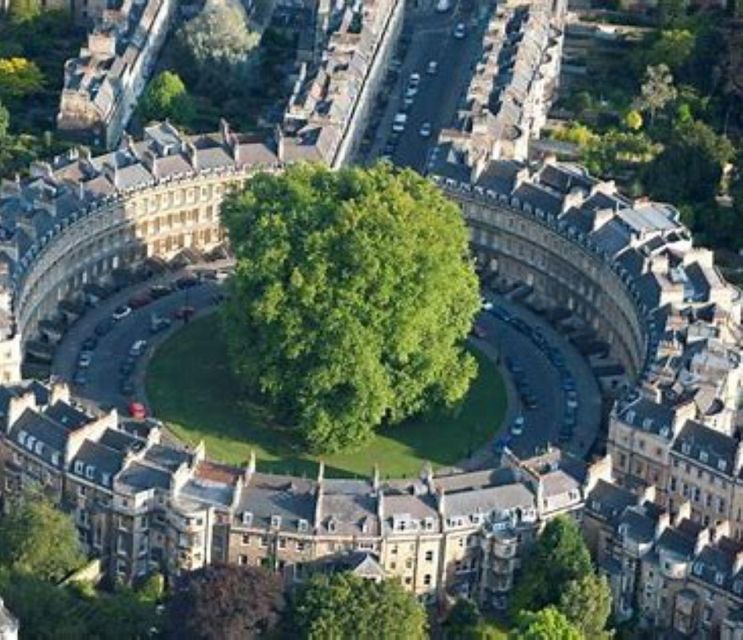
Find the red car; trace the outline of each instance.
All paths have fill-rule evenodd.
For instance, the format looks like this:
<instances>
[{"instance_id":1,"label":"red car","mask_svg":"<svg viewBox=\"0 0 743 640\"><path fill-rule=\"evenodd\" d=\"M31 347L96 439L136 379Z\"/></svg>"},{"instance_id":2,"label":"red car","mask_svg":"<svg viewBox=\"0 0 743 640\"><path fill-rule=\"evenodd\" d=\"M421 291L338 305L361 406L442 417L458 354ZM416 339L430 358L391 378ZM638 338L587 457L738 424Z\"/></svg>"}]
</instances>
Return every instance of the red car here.
<instances>
[{"instance_id":1,"label":"red car","mask_svg":"<svg viewBox=\"0 0 743 640\"><path fill-rule=\"evenodd\" d=\"M131 417L137 419L145 419L147 416L147 411L144 405L140 403L136 402L131 402L128 407L128 410Z\"/></svg>"},{"instance_id":2,"label":"red car","mask_svg":"<svg viewBox=\"0 0 743 640\"><path fill-rule=\"evenodd\" d=\"M133 297L129 299L128 304L132 309L137 309L146 306L152 302L152 297L146 294L140 294Z\"/></svg>"},{"instance_id":3,"label":"red car","mask_svg":"<svg viewBox=\"0 0 743 640\"><path fill-rule=\"evenodd\" d=\"M182 306L177 309L173 312L173 316L175 319L188 320L195 312L194 307L188 306Z\"/></svg>"}]
</instances>

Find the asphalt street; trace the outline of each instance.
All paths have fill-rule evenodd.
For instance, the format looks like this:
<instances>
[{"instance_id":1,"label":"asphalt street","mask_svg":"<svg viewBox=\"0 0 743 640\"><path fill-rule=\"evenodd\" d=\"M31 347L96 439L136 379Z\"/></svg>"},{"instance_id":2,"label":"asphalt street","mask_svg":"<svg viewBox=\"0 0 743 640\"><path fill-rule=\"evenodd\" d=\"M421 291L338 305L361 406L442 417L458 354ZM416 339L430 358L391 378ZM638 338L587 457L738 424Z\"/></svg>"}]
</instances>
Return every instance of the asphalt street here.
<instances>
[{"instance_id":1,"label":"asphalt street","mask_svg":"<svg viewBox=\"0 0 743 640\"><path fill-rule=\"evenodd\" d=\"M411 34L411 42L401 65L399 78L390 91L385 109L376 131L369 159L388 155L396 165L411 167L420 172L424 172L430 150L434 146L441 129L452 124L458 106L462 100L480 54L483 30L486 21L488 2L475 2L471 0L460 0L444 13L437 12L430 6L406 16L406 28ZM407 110L407 121L403 133L392 132L394 116L403 109L403 98L413 72L419 74L421 79L412 103ZM459 39L454 36L455 25L462 23L466 26L466 37ZM421 136L421 128L425 122L430 125L430 135ZM427 73L430 62L437 62L436 74Z\"/></svg>"},{"instance_id":2,"label":"asphalt street","mask_svg":"<svg viewBox=\"0 0 743 640\"><path fill-rule=\"evenodd\" d=\"M125 412L131 401L145 402L142 391L145 365L152 351L172 332L183 326L184 320L174 319L173 314L180 308L186 306L194 307L197 316L213 307L220 290L216 282L206 281L196 286L182 290L176 290L164 297L154 300L146 306L133 310L129 316L117 322L109 333L99 338L87 371L87 383L83 385L73 384L73 390L83 401L87 399L105 406L114 406ZM69 328L56 351L51 374L72 382L77 367L78 357L85 339L95 334L95 327L106 318L110 318L115 308L140 293L146 293L153 284L176 280L186 272L179 272L129 288L113 296L91 309ZM122 375L120 368L129 356L130 349L135 342L142 339L147 341L146 351L137 357L133 372L128 376ZM172 319L171 329L152 334L150 330L152 314ZM121 393L121 382L123 377L130 377L134 385L134 393L128 394Z\"/></svg>"}]
</instances>

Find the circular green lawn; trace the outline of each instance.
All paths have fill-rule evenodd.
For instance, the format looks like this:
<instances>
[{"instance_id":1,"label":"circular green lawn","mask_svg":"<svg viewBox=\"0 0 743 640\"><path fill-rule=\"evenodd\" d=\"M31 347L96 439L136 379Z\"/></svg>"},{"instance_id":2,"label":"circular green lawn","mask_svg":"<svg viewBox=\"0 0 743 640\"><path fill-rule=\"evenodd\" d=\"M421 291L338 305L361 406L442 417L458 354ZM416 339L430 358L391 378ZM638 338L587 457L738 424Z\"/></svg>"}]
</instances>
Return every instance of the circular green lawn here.
<instances>
[{"instance_id":1,"label":"circular green lawn","mask_svg":"<svg viewBox=\"0 0 743 640\"><path fill-rule=\"evenodd\" d=\"M171 337L157 350L148 367L146 382L147 396L155 416L164 421L178 437L192 444L204 439L208 457L227 463L240 464L248 460L251 450L255 451L259 469L270 472L315 475L318 458L306 455L296 448L291 431L272 423L268 411L241 398L236 382L232 377L217 314L212 314L190 323ZM479 374L466 397L457 407L408 420L399 425L381 430L373 440L359 450L324 456L326 475L339 477L357 475L370 476L374 463L378 464L383 477L417 476L425 460L438 467L451 465L464 458L490 440L501 425L506 407L505 388L501 377L494 364L479 353L474 352L479 364Z\"/></svg>"}]
</instances>

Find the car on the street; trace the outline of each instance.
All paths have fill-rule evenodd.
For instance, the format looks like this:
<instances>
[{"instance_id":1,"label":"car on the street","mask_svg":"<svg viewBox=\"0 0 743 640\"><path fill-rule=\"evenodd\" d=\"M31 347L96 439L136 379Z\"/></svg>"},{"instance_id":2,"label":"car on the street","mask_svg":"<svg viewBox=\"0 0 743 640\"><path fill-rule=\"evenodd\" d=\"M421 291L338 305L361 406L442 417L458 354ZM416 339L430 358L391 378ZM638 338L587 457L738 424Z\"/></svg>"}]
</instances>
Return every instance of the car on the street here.
<instances>
[{"instance_id":1,"label":"car on the street","mask_svg":"<svg viewBox=\"0 0 743 640\"><path fill-rule=\"evenodd\" d=\"M419 132L420 136L426 138L430 137L432 128L430 122L424 122L421 126Z\"/></svg>"},{"instance_id":2,"label":"car on the street","mask_svg":"<svg viewBox=\"0 0 743 640\"><path fill-rule=\"evenodd\" d=\"M122 375L127 376L131 374L134 370L136 365L135 359L129 356L126 360L122 361L119 367L119 371Z\"/></svg>"},{"instance_id":3,"label":"car on the street","mask_svg":"<svg viewBox=\"0 0 743 640\"><path fill-rule=\"evenodd\" d=\"M127 303L129 307L133 309L137 309L146 306L152 302L153 298L145 293L133 296L129 299Z\"/></svg>"},{"instance_id":4,"label":"car on the street","mask_svg":"<svg viewBox=\"0 0 743 640\"><path fill-rule=\"evenodd\" d=\"M92 352L86 351L81 351L79 355L77 364L80 369L85 369L91 366L92 360Z\"/></svg>"},{"instance_id":5,"label":"car on the street","mask_svg":"<svg viewBox=\"0 0 743 640\"><path fill-rule=\"evenodd\" d=\"M393 132L401 133L405 130L405 126L407 122L407 114L399 113L395 115L392 127Z\"/></svg>"},{"instance_id":6,"label":"car on the street","mask_svg":"<svg viewBox=\"0 0 743 640\"><path fill-rule=\"evenodd\" d=\"M519 436L523 434L525 424L525 420L523 416L517 416L511 425L511 430L510 428L511 435L515 436Z\"/></svg>"},{"instance_id":7,"label":"car on the street","mask_svg":"<svg viewBox=\"0 0 743 640\"><path fill-rule=\"evenodd\" d=\"M79 369L75 373L73 377L73 383L79 386L85 386L88 380L86 371Z\"/></svg>"},{"instance_id":8,"label":"car on the street","mask_svg":"<svg viewBox=\"0 0 743 640\"><path fill-rule=\"evenodd\" d=\"M411 86L406 89L405 94L405 98L413 98L417 95L418 91L418 90L417 86Z\"/></svg>"},{"instance_id":9,"label":"car on the street","mask_svg":"<svg viewBox=\"0 0 743 640\"><path fill-rule=\"evenodd\" d=\"M455 39L464 39L466 36L466 27L464 23L460 22L455 27L453 34Z\"/></svg>"},{"instance_id":10,"label":"car on the street","mask_svg":"<svg viewBox=\"0 0 743 640\"><path fill-rule=\"evenodd\" d=\"M198 277L192 275L188 275L180 278L176 280L176 284L177 288L182 290L193 287L198 285L200 281Z\"/></svg>"},{"instance_id":11,"label":"car on the street","mask_svg":"<svg viewBox=\"0 0 743 640\"><path fill-rule=\"evenodd\" d=\"M92 335L85 338L80 348L84 351L92 352L97 347L98 341L96 336Z\"/></svg>"},{"instance_id":12,"label":"car on the street","mask_svg":"<svg viewBox=\"0 0 743 640\"><path fill-rule=\"evenodd\" d=\"M438 0L436 7L436 12L443 13L447 11L451 8L453 0Z\"/></svg>"},{"instance_id":13,"label":"car on the street","mask_svg":"<svg viewBox=\"0 0 743 640\"><path fill-rule=\"evenodd\" d=\"M144 405L138 402L131 402L128 406L129 415L133 418L143 420L147 418L147 411Z\"/></svg>"},{"instance_id":14,"label":"car on the street","mask_svg":"<svg viewBox=\"0 0 743 640\"><path fill-rule=\"evenodd\" d=\"M94 332L99 338L107 334L113 329L114 325L113 319L109 318L105 318L96 325Z\"/></svg>"},{"instance_id":15,"label":"car on the street","mask_svg":"<svg viewBox=\"0 0 743 640\"><path fill-rule=\"evenodd\" d=\"M113 321L118 321L122 320L131 315L132 311L131 307L127 305L120 305L113 310L112 317Z\"/></svg>"},{"instance_id":16,"label":"car on the street","mask_svg":"<svg viewBox=\"0 0 743 640\"><path fill-rule=\"evenodd\" d=\"M409 87L414 88L412 87L417 87L421 80L421 78L420 73L416 72L414 72L410 74L409 81Z\"/></svg>"},{"instance_id":17,"label":"car on the street","mask_svg":"<svg viewBox=\"0 0 743 640\"><path fill-rule=\"evenodd\" d=\"M134 342L130 348L129 353L130 356L138 357L144 353L146 349L147 345L147 341L142 339L141 339Z\"/></svg>"},{"instance_id":18,"label":"car on the street","mask_svg":"<svg viewBox=\"0 0 743 640\"><path fill-rule=\"evenodd\" d=\"M429 75L434 75L437 73L438 69L438 62L435 60L430 60L427 66L427 70L426 70Z\"/></svg>"},{"instance_id":19,"label":"car on the street","mask_svg":"<svg viewBox=\"0 0 743 640\"><path fill-rule=\"evenodd\" d=\"M492 311L494 307L493 303L485 298L481 298L481 309L487 311Z\"/></svg>"},{"instance_id":20,"label":"car on the street","mask_svg":"<svg viewBox=\"0 0 743 640\"><path fill-rule=\"evenodd\" d=\"M475 324L472 328L471 333L478 338L482 339L486 337L487 333L483 326L479 324Z\"/></svg>"},{"instance_id":21,"label":"car on the street","mask_svg":"<svg viewBox=\"0 0 743 640\"><path fill-rule=\"evenodd\" d=\"M188 320L195 312L195 307L185 305L180 307L173 312L173 318L181 320Z\"/></svg>"},{"instance_id":22,"label":"car on the street","mask_svg":"<svg viewBox=\"0 0 743 640\"><path fill-rule=\"evenodd\" d=\"M167 329L171 326L172 322L170 318L153 314L150 321L150 332L154 334Z\"/></svg>"},{"instance_id":23,"label":"car on the street","mask_svg":"<svg viewBox=\"0 0 743 640\"><path fill-rule=\"evenodd\" d=\"M121 394L125 396L129 396L133 395L135 390L135 386L130 377L125 377L121 379L119 387Z\"/></svg>"},{"instance_id":24,"label":"car on the street","mask_svg":"<svg viewBox=\"0 0 743 640\"><path fill-rule=\"evenodd\" d=\"M161 284L150 286L149 293L152 298L157 299L161 298L170 294L173 292L173 287Z\"/></svg>"}]
</instances>

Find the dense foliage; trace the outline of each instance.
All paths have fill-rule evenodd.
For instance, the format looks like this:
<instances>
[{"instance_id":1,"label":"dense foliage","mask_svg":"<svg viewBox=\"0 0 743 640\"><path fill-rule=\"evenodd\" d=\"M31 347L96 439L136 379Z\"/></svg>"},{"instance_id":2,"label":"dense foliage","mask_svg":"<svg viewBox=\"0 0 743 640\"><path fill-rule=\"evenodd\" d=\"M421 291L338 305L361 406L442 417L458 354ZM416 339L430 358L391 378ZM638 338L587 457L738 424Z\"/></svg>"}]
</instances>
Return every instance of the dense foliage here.
<instances>
[{"instance_id":1,"label":"dense foliage","mask_svg":"<svg viewBox=\"0 0 743 640\"><path fill-rule=\"evenodd\" d=\"M193 104L180 77L176 73L165 71L160 73L151 80L139 101L138 110L140 115L144 121L159 120L167 119L176 124L182 125L187 123L193 116Z\"/></svg>"},{"instance_id":2,"label":"dense foliage","mask_svg":"<svg viewBox=\"0 0 743 640\"><path fill-rule=\"evenodd\" d=\"M69 517L60 511L39 492L29 492L21 499L9 502L9 511L0 520L0 564L14 571L26 573L51 582L58 582L84 563L84 556L79 545L76 527Z\"/></svg>"},{"instance_id":3,"label":"dense foliage","mask_svg":"<svg viewBox=\"0 0 743 640\"><path fill-rule=\"evenodd\" d=\"M195 640L237 640L265 635L278 625L284 605L283 585L279 576L262 568L230 565L212 565L186 575L168 603L168 631L171 638L187 638Z\"/></svg>"},{"instance_id":4,"label":"dense foliage","mask_svg":"<svg viewBox=\"0 0 743 640\"><path fill-rule=\"evenodd\" d=\"M222 205L222 221L228 230L237 261L231 296L224 308L224 323L235 373L253 394L262 394L284 422L296 423L312 451L330 451L364 442L381 423L393 424L438 404L450 405L463 397L476 371L475 361L462 347L479 304L478 287L468 252L467 235L459 210L430 183L411 171L396 172L388 165L332 171L317 166L294 166L280 176L261 174L250 180L245 189L228 197Z\"/></svg>"},{"instance_id":5,"label":"dense foliage","mask_svg":"<svg viewBox=\"0 0 743 640\"><path fill-rule=\"evenodd\" d=\"M570 582L592 574L592 568L590 556L578 526L570 517L558 517L548 523L529 554L525 557L522 573L515 586L511 603L512 618L517 618L523 611L537 611L551 605L557 605Z\"/></svg>"},{"instance_id":6,"label":"dense foliage","mask_svg":"<svg viewBox=\"0 0 743 640\"><path fill-rule=\"evenodd\" d=\"M199 92L213 95L216 100L227 100L233 92L240 92L247 81L254 57L252 53L260 41L260 35L249 30L247 17L240 3L233 0L209 0L200 14L183 25L176 33L175 42L177 71L189 86L195 87Z\"/></svg>"},{"instance_id":7,"label":"dense foliage","mask_svg":"<svg viewBox=\"0 0 743 640\"><path fill-rule=\"evenodd\" d=\"M422 605L396 581L389 580L378 583L360 578L348 573L314 576L301 591L293 604L291 625L296 637L318 640L341 638L354 638L358 640L374 640L381 638L392 640L418 640L426 637L427 624L425 611Z\"/></svg>"},{"instance_id":8,"label":"dense foliage","mask_svg":"<svg viewBox=\"0 0 743 640\"><path fill-rule=\"evenodd\" d=\"M553 607L547 607L537 612L525 612L520 615L517 628L510 635L511 640L584 640L593 637L583 635L560 611Z\"/></svg>"}]
</instances>

